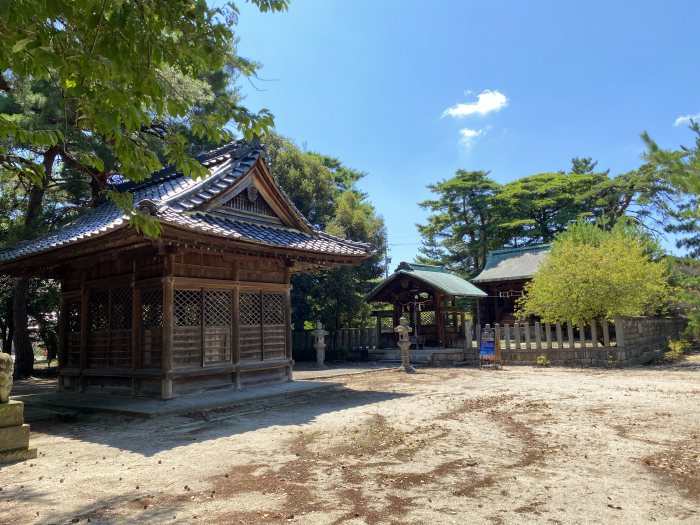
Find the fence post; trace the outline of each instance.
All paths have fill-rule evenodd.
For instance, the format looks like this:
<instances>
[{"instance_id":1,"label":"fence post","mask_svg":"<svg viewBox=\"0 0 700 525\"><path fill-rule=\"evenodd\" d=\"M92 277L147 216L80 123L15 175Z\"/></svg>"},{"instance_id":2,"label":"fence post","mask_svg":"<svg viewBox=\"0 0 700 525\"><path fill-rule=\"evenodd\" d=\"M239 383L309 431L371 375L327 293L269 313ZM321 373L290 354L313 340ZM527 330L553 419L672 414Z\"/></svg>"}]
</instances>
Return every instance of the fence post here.
<instances>
[{"instance_id":1,"label":"fence post","mask_svg":"<svg viewBox=\"0 0 700 525\"><path fill-rule=\"evenodd\" d=\"M603 333L604 343L604 347L606 348L610 348L610 342L609 331L608 320L606 319L602 319L601 322Z\"/></svg>"},{"instance_id":2,"label":"fence post","mask_svg":"<svg viewBox=\"0 0 700 525\"><path fill-rule=\"evenodd\" d=\"M520 324L521 323L517 322L514 325L514 335L515 339L514 344L514 349L518 351L521 349L521 343L520 328Z\"/></svg>"},{"instance_id":3,"label":"fence post","mask_svg":"<svg viewBox=\"0 0 700 525\"><path fill-rule=\"evenodd\" d=\"M597 348L598 344L597 339L597 322L594 318L591 321L591 334L592 344L593 348Z\"/></svg>"},{"instance_id":4,"label":"fence post","mask_svg":"<svg viewBox=\"0 0 700 525\"><path fill-rule=\"evenodd\" d=\"M504 335L505 339L504 350L509 352L510 348L510 332L509 325L505 323L504 328Z\"/></svg>"},{"instance_id":5,"label":"fence post","mask_svg":"<svg viewBox=\"0 0 700 525\"><path fill-rule=\"evenodd\" d=\"M535 322L534 326L535 328L535 337L536 349L538 352L541 351L541 326L540 322Z\"/></svg>"},{"instance_id":6,"label":"fence post","mask_svg":"<svg viewBox=\"0 0 700 525\"><path fill-rule=\"evenodd\" d=\"M624 347L623 318L617 315L614 320L615 324L616 342L616 346L620 349Z\"/></svg>"},{"instance_id":7,"label":"fence post","mask_svg":"<svg viewBox=\"0 0 700 525\"><path fill-rule=\"evenodd\" d=\"M527 350L531 350L531 336L530 327L528 322L523 323L523 327L525 334L525 349Z\"/></svg>"},{"instance_id":8,"label":"fence post","mask_svg":"<svg viewBox=\"0 0 700 525\"><path fill-rule=\"evenodd\" d=\"M585 329L585 325L583 320L582 320L580 321L579 322L579 334L580 344L582 349L586 348Z\"/></svg>"},{"instance_id":9,"label":"fence post","mask_svg":"<svg viewBox=\"0 0 700 525\"><path fill-rule=\"evenodd\" d=\"M562 350L563 348L563 337L561 321L558 320L556 323L556 336L557 340L558 350Z\"/></svg>"},{"instance_id":10,"label":"fence post","mask_svg":"<svg viewBox=\"0 0 700 525\"><path fill-rule=\"evenodd\" d=\"M573 322L574 321L571 320L567 321L567 326L568 344L570 349L574 349L575 347L574 335Z\"/></svg>"},{"instance_id":11,"label":"fence post","mask_svg":"<svg viewBox=\"0 0 700 525\"><path fill-rule=\"evenodd\" d=\"M549 323L545 323L545 331L547 346L547 350L552 350L552 337L551 324Z\"/></svg>"}]
</instances>

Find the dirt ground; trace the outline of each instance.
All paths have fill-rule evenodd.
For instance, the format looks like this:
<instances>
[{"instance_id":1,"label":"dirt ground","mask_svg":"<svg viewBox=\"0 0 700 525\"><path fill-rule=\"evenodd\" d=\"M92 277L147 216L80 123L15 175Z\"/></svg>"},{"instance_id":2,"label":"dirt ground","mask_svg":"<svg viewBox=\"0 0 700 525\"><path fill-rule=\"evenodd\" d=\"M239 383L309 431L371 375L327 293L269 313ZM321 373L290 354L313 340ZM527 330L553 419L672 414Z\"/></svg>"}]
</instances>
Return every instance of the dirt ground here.
<instances>
[{"instance_id":1,"label":"dirt ground","mask_svg":"<svg viewBox=\"0 0 700 525\"><path fill-rule=\"evenodd\" d=\"M367 524L646 523L700 523L700 359L680 367L650 367L621 370L509 367L501 371L466 369L425 369L411 376L389 370L336 378L343 386L324 396L287 399L277 406L257 404L234 410L148 420L111 416L84 416L75 421L36 423L32 429L32 443L39 448L39 459L0 468L0 523L95 523Z\"/></svg>"}]
</instances>

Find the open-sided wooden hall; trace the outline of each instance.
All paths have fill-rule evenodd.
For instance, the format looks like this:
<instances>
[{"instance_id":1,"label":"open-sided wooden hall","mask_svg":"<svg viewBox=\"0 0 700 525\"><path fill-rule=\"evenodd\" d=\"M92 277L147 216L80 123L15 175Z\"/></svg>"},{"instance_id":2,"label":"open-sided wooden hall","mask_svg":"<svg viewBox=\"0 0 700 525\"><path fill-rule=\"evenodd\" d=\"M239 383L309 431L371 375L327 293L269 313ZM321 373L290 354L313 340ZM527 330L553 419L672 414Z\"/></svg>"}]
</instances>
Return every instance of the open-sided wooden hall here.
<instances>
[{"instance_id":1,"label":"open-sided wooden hall","mask_svg":"<svg viewBox=\"0 0 700 525\"><path fill-rule=\"evenodd\" d=\"M114 184L114 189L132 194L136 208L158 221L163 230L155 240L138 233L129 223L129 218L112 201L106 201L68 225L48 235L0 251L0 273L59 279L62 285L59 318L59 389L86 393L99 392L169 398L187 392L225 385L243 386L292 378L290 274L359 263L370 255L368 245L332 236L312 226L296 208L270 173L263 147L255 142L239 141L197 157L210 174L195 180L169 167L140 183L122 181Z\"/></svg>"}]
</instances>

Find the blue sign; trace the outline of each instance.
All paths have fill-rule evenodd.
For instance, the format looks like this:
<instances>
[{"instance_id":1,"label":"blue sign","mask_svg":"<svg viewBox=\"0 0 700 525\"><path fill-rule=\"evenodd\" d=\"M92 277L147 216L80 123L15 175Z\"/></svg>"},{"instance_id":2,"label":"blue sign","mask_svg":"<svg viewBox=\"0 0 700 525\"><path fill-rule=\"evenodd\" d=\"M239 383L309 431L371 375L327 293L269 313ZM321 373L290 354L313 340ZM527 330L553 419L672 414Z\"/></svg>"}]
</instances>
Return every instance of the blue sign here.
<instances>
[{"instance_id":1,"label":"blue sign","mask_svg":"<svg viewBox=\"0 0 700 525\"><path fill-rule=\"evenodd\" d=\"M488 360L495 360L495 337L494 330L488 328L484 328L482 332L479 346L480 354L481 359Z\"/></svg>"}]
</instances>

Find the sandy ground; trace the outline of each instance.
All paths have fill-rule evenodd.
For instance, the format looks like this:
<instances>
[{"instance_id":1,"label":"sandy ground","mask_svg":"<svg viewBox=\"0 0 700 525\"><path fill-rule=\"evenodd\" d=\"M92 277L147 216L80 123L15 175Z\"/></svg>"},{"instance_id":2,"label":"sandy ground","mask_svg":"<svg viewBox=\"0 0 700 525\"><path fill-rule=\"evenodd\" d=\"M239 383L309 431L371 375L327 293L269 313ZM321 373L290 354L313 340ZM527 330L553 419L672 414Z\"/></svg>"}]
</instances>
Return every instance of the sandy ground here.
<instances>
[{"instance_id":1,"label":"sandy ground","mask_svg":"<svg viewBox=\"0 0 700 525\"><path fill-rule=\"evenodd\" d=\"M500 371L465 369L427 369L411 376L387 370L333 379L345 384L330 395L285 400L283 405L253 405L235 410L149 420L109 416L84 416L73 422L35 423L31 440L39 449L39 459L0 468L0 523L121 523L344 524L665 523L700 524L700 365L670 368L649 367L623 370L510 368Z\"/></svg>"}]
</instances>

